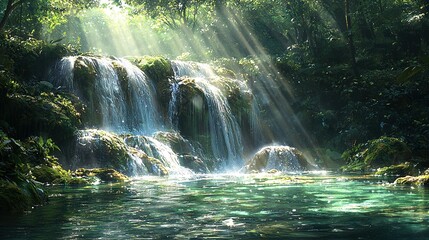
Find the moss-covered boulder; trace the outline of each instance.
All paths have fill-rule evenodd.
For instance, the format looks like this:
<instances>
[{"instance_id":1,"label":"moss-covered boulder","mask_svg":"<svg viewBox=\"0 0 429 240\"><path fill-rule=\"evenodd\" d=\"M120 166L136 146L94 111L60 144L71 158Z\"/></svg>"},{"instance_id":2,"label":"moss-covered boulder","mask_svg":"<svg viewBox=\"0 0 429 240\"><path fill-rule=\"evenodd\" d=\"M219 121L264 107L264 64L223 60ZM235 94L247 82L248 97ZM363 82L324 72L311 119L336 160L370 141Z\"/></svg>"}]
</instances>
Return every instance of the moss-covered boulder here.
<instances>
[{"instance_id":1,"label":"moss-covered boulder","mask_svg":"<svg viewBox=\"0 0 429 240\"><path fill-rule=\"evenodd\" d=\"M129 178L123 174L113 169L106 169L100 168L88 169L80 168L73 172L73 176L77 178L80 178L90 183L93 183L101 181L102 182L112 183L121 182L125 182L129 181Z\"/></svg>"},{"instance_id":2,"label":"moss-covered boulder","mask_svg":"<svg viewBox=\"0 0 429 240\"><path fill-rule=\"evenodd\" d=\"M246 165L246 172L256 172L269 171L273 169L286 172L291 171L299 171L306 170L308 166L308 163L304 157L303 153L297 149L292 147L286 146L269 146L263 148L256 153L253 158L248 161Z\"/></svg>"},{"instance_id":3,"label":"moss-covered boulder","mask_svg":"<svg viewBox=\"0 0 429 240\"><path fill-rule=\"evenodd\" d=\"M17 93L7 95L4 100L0 120L9 123L10 128L9 132L20 138L25 138L32 135L44 135L49 136L57 142L61 142L72 139L74 133L81 124L81 115L78 109L77 103L73 103L66 95L43 92L37 95L32 95Z\"/></svg>"},{"instance_id":4,"label":"moss-covered boulder","mask_svg":"<svg viewBox=\"0 0 429 240\"><path fill-rule=\"evenodd\" d=\"M86 130L82 130L78 132L73 157L66 162L69 169L88 168L101 168L114 169L129 176L150 174L163 176L168 175L168 171L165 165L165 163L155 157L151 157L154 150L147 141L142 141L146 138L142 136L126 135L118 135L114 133L96 129L90 129Z\"/></svg>"},{"instance_id":5,"label":"moss-covered boulder","mask_svg":"<svg viewBox=\"0 0 429 240\"><path fill-rule=\"evenodd\" d=\"M347 172L364 172L368 171L409 161L411 156L411 151L403 140L391 137L381 137L381 138L369 141L363 144L360 144L344 152L342 156L343 159L347 164L341 167L342 171Z\"/></svg>"},{"instance_id":6,"label":"moss-covered boulder","mask_svg":"<svg viewBox=\"0 0 429 240\"><path fill-rule=\"evenodd\" d=\"M418 176L408 176L397 178L394 182L394 184L403 185L410 185L425 186L429 186L429 175L422 175Z\"/></svg>"},{"instance_id":7,"label":"moss-covered boulder","mask_svg":"<svg viewBox=\"0 0 429 240\"><path fill-rule=\"evenodd\" d=\"M137 66L154 82L157 92L157 97L161 106L165 113L166 113L168 109L168 105L170 98L170 83L174 78L174 73L171 64L169 60L163 57L159 56L145 56L136 58L129 59Z\"/></svg>"},{"instance_id":8,"label":"moss-covered boulder","mask_svg":"<svg viewBox=\"0 0 429 240\"><path fill-rule=\"evenodd\" d=\"M180 93L177 109L178 128L181 135L190 140L200 143L205 152L209 154L211 153L210 133L209 124L209 115L207 101L203 92L197 85L194 79L189 78L185 78L180 81L179 89Z\"/></svg>"},{"instance_id":9,"label":"moss-covered boulder","mask_svg":"<svg viewBox=\"0 0 429 240\"><path fill-rule=\"evenodd\" d=\"M83 116L84 120L86 126L98 126L102 121L100 101L99 97L96 93L96 88L97 70L95 66L92 58L83 56L79 56L74 59L70 59L70 62L74 60L73 73L73 89L69 89L81 98L82 102L84 102L88 111L85 111Z\"/></svg>"},{"instance_id":10,"label":"moss-covered boulder","mask_svg":"<svg viewBox=\"0 0 429 240\"><path fill-rule=\"evenodd\" d=\"M386 167L378 168L376 172L375 171L375 175L386 176L402 176L411 175L416 171L412 164L410 162L406 162L400 164L388 166Z\"/></svg>"},{"instance_id":11,"label":"moss-covered boulder","mask_svg":"<svg viewBox=\"0 0 429 240\"><path fill-rule=\"evenodd\" d=\"M159 132L155 133L154 138L166 144L171 147L171 148L175 153L180 154L194 154L196 150L194 148L191 143L180 135L179 133L175 132Z\"/></svg>"},{"instance_id":12,"label":"moss-covered boulder","mask_svg":"<svg viewBox=\"0 0 429 240\"><path fill-rule=\"evenodd\" d=\"M111 168L126 173L128 164L131 160L129 156L127 146L122 138L115 134L106 131L94 129L90 129L88 130L82 130L77 132L77 137L75 151L75 155L68 163L70 169L85 168Z\"/></svg>"}]
</instances>

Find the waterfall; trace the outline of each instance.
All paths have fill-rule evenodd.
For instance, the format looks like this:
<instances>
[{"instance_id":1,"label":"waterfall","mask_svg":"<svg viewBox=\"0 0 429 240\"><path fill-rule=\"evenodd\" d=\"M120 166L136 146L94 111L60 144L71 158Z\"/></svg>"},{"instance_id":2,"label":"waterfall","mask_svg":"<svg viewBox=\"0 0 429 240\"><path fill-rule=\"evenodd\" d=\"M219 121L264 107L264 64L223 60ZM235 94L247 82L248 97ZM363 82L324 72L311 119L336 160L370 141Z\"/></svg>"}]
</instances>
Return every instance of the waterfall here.
<instances>
[{"instance_id":1,"label":"waterfall","mask_svg":"<svg viewBox=\"0 0 429 240\"><path fill-rule=\"evenodd\" d=\"M192 62L171 61L175 79L159 79L165 84L170 84L170 98L167 107L164 101L160 105L166 113L165 119L158 109L157 94L155 86L145 73L126 59L101 57L74 56L61 59L51 72L51 81L57 88L73 92L82 102L87 110L82 114L86 130L82 130L77 133L77 143L76 152L69 166L76 167L107 166L115 168L133 176L150 174L161 175L173 175L190 176L195 172L202 173L213 171L234 171L242 168L244 152L253 151L254 147L263 143L262 125L258 117L258 106L244 80L231 78L231 74L219 76L210 65ZM290 170L299 169L299 165L291 149L278 149L266 151L267 167ZM168 123L172 128L165 132L164 123ZM286 163L280 159L290 159Z\"/></svg>"},{"instance_id":2,"label":"waterfall","mask_svg":"<svg viewBox=\"0 0 429 240\"><path fill-rule=\"evenodd\" d=\"M157 159L161 161L161 162L166 168L170 175L176 175L189 176L194 173L189 169L182 167L179 162L178 155L167 145L159 141L152 137L144 136L130 136L125 138L125 143L128 145L137 149L141 149L144 152L149 156Z\"/></svg>"},{"instance_id":3,"label":"waterfall","mask_svg":"<svg viewBox=\"0 0 429 240\"><path fill-rule=\"evenodd\" d=\"M88 106L88 111L100 119L95 125L99 126L103 129L118 132L129 132L143 134L151 134L162 128L161 124L162 120L158 112L156 103L154 99L155 93L155 89L153 85L142 71L127 60L123 59L119 59L101 58L80 56L78 57L65 57L58 63L51 75L51 81L54 85L71 91L81 98ZM79 71L76 73L76 64L79 64Z\"/></svg>"},{"instance_id":4,"label":"waterfall","mask_svg":"<svg viewBox=\"0 0 429 240\"><path fill-rule=\"evenodd\" d=\"M180 85L176 82L172 82L171 85L170 89L171 91L171 97L168 108L168 114L169 122L171 123L172 127L176 129L178 126L178 114L177 109L179 90Z\"/></svg>"},{"instance_id":5,"label":"waterfall","mask_svg":"<svg viewBox=\"0 0 429 240\"><path fill-rule=\"evenodd\" d=\"M175 73L176 81L180 83L183 78L192 78L195 82L196 86L203 92L207 105L209 117L209 128L211 147L214 157L224 163L225 167L238 167L241 165L243 148L242 147L241 133L237 121L232 113L226 98L219 89L212 84L210 80L218 77L210 66L206 64L194 63L178 61L172 61L173 69Z\"/></svg>"}]
</instances>

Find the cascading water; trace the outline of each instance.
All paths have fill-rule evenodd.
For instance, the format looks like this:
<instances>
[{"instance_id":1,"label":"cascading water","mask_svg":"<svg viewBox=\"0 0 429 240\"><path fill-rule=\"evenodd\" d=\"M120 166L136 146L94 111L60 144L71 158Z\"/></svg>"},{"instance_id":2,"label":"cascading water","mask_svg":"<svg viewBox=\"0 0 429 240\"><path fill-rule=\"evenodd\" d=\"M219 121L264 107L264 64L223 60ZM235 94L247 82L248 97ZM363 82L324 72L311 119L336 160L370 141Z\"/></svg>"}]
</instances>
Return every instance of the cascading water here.
<instances>
[{"instance_id":1,"label":"cascading water","mask_svg":"<svg viewBox=\"0 0 429 240\"><path fill-rule=\"evenodd\" d=\"M171 97L168 108L168 115L169 121L171 124L173 128L177 129L178 125L178 119L177 104L179 92L179 87L180 87L179 83L175 82L174 81L171 85L170 89L171 91Z\"/></svg>"},{"instance_id":2,"label":"cascading water","mask_svg":"<svg viewBox=\"0 0 429 240\"><path fill-rule=\"evenodd\" d=\"M256 113L259 112L250 92L244 81L218 76L210 65L200 63L177 61L171 61L175 79L165 79L170 85L170 101L164 110L168 114L165 122L169 122L172 128L169 132L158 132L163 129L164 120L158 108L156 90L153 84L139 68L127 60L114 58L77 56L63 58L55 67L52 72L51 82L59 89L64 89L75 93L87 107L86 127L99 129L80 130L77 136L76 154L72 159L76 162L67 164L72 168L83 167L113 167L133 176L152 174L159 175L172 174L188 176L194 172L205 173L211 171L228 171L241 169L243 165L243 145L241 129L246 129L246 139L254 138L253 143L262 144L257 140L261 140L260 123ZM290 162L285 166L274 158L291 158L289 151L275 152L268 157L267 167L293 168L298 169L298 162ZM245 125L240 128L238 120Z\"/></svg>"},{"instance_id":3,"label":"cascading water","mask_svg":"<svg viewBox=\"0 0 429 240\"><path fill-rule=\"evenodd\" d=\"M166 168L169 174L176 175L187 176L192 175L192 170L188 169L181 166L177 155L170 147L152 137L142 136L130 136L125 138L125 142L129 145L137 149L141 149L144 152L150 157L156 158L161 161L161 162Z\"/></svg>"},{"instance_id":4,"label":"cascading water","mask_svg":"<svg viewBox=\"0 0 429 240\"><path fill-rule=\"evenodd\" d=\"M209 117L209 130L211 147L214 157L220 161L224 168L239 168L242 164L242 154L243 150L242 146L241 133L237 121L232 113L229 105L225 96L221 93L220 89L211 84L210 79L217 78L218 77L210 66L206 64L194 63L178 61L172 61L173 69L175 73L176 80L180 85L181 78L192 78L195 82L196 86L203 92L207 104Z\"/></svg>"},{"instance_id":5,"label":"cascading water","mask_svg":"<svg viewBox=\"0 0 429 240\"><path fill-rule=\"evenodd\" d=\"M150 134L161 129L162 118L161 120L154 98L155 94L155 89L153 85L142 71L125 59L114 59L79 56L80 57L67 57L62 59L58 64L54 71L52 79L53 84L59 87L68 89L86 100L89 108L88 111L99 113L101 120L99 126L103 129L118 132L129 132L143 134ZM89 73L77 82L76 77L75 69L78 62L81 71L94 71L93 73ZM125 72L121 74L121 70Z\"/></svg>"}]
</instances>

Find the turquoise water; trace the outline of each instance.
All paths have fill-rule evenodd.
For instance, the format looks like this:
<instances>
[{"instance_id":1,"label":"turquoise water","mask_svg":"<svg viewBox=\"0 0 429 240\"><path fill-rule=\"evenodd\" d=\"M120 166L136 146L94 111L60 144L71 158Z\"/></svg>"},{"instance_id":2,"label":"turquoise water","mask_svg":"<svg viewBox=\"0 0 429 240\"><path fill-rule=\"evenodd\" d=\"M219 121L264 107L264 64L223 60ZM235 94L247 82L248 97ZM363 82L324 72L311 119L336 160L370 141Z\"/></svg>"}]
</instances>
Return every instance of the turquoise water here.
<instances>
[{"instance_id":1,"label":"turquoise water","mask_svg":"<svg viewBox=\"0 0 429 240\"><path fill-rule=\"evenodd\" d=\"M429 189L395 186L377 178L316 175L287 176L281 175L202 175L191 179L164 178L152 177L136 179L126 184L103 184L84 187L50 187L50 202L22 216L12 217L0 216L0 239L429 239Z\"/></svg>"}]
</instances>

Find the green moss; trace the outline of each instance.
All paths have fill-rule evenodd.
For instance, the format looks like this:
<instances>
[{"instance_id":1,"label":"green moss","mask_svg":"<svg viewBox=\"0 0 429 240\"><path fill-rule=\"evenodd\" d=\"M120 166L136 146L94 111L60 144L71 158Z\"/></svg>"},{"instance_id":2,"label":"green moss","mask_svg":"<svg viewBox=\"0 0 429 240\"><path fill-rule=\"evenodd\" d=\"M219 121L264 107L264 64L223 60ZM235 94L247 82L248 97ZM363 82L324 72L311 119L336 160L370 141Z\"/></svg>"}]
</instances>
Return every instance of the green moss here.
<instances>
[{"instance_id":1,"label":"green moss","mask_svg":"<svg viewBox=\"0 0 429 240\"><path fill-rule=\"evenodd\" d=\"M142 56L144 57L134 58L130 60L136 65L153 81L154 81L157 93L157 97L159 101L161 107L166 114L168 110L168 105L170 97L170 82L174 77L174 73L170 61L163 57L159 56Z\"/></svg>"},{"instance_id":2,"label":"green moss","mask_svg":"<svg viewBox=\"0 0 429 240\"><path fill-rule=\"evenodd\" d=\"M364 144L360 144L348 150L343 153L342 158L348 163L342 167L341 166L342 171L348 172L361 171L368 171L377 168L398 164L402 162L406 162L411 157L411 152L407 145L401 140L397 138L387 137L382 137L378 139L371 140Z\"/></svg>"},{"instance_id":3,"label":"green moss","mask_svg":"<svg viewBox=\"0 0 429 240\"><path fill-rule=\"evenodd\" d=\"M403 176L411 174L414 170L413 167L410 162L407 162L396 165L393 165L381 168L378 168L375 174L375 175L394 176Z\"/></svg>"},{"instance_id":4,"label":"green moss","mask_svg":"<svg viewBox=\"0 0 429 240\"><path fill-rule=\"evenodd\" d=\"M50 166L46 164L41 164L36 166L31 169L32 174L36 181L44 183L55 184L63 184L71 182L72 178L71 173L65 170L58 164L53 164Z\"/></svg>"},{"instance_id":5,"label":"green moss","mask_svg":"<svg viewBox=\"0 0 429 240\"><path fill-rule=\"evenodd\" d=\"M78 168L73 174L73 176L79 179L79 178L91 183L97 182L98 180L104 182L125 182L129 181L129 178L121 173L113 169L108 169L98 168L90 169Z\"/></svg>"},{"instance_id":6,"label":"green moss","mask_svg":"<svg viewBox=\"0 0 429 240\"><path fill-rule=\"evenodd\" d=\"M0 120L7 122L12 124L15 133L18 137L23 138L33 135L37 135L44 133L50 136L59 142L70 139L81 124L80 114L75 105L65 95L43 92L38 95L34 96L18 93L11 94L6 96L4 104L4 110Z\"/></svg>"},{"instance_id":7,"label":"green moss","mask_svg":"<svg viewBox=\"0 0 429 240\"><path fill-rule=\"evenodd\" d=\"M397 178L394 183L394 184L405 185L410 185L425 186L429 186L429 175L422 175L418 176L409 176Z\"/></svg>"},{"instance_id":8,"label":"green moss","mask_svg":"<svg viewBox=\"0 0 429 240\"><path fill-rule=\"evenodd\" d=\"M86 130L78 131L78 142L76 151L78 155L77 159L73 159L73 165L80 167L87 166L99 168L112 168L124 172L127 170L127 165L130 159L127 146L122 138L116 134L101 130L93 129Z\"/></svg>"},{"instance_id":9,"label":"green moss","mask_svg":"<svg viewBox=\"0 0 429 240\"><path fill-rule=\"evenodd\" d=\"M78 57L75 62L74 66L73 79L74 84L78 90L76 94L83 99L81 100L86 103L88 111L86 111L83 117L86 125L92 126L96 126L100 124L102 119L100 107L100 101L99 97L95 93L95 87L97 75L97 71L92 63L88 62L88 58Z\"/></svg>"},{"instance_id":10,"label":"green moss","mask_svg":"<svg viewBox=\"0 0 429 240\"><path fill-rule=\"evenodd\" d=\"M211 147L209 125L209 116L207 104L204 94L200 88L196 84L194 80L189 78L184 78L180 83L180 103L178 106L178 128L182 136L193 141L199 142L206 153L211 154Z\"/></svg>"},{"instance_id":11,"label":"green moss","mask_svg":"<svg viewBox=\"0 0 429 240\"><path fill-rule=\"evenodd\" d=\"M162 162L156 158L150 157L145 153L134 148L129 148L130 152L139 158L143 161L143 163L150 174L152 174L162 176L166 176L169 174L168 171Z\"/></svg>"},{"instance_id":12,"label":"green moss","mask_svg":"<svg viewBox=\"0 0 429 240\"><path fill-rule=\"evenodd\" d=\"M159 56L143 56L143 57L131 59L131 61L135 64L153 80L157 82L163 82L173 77L175 75L174 74L170 61L163 57Z\"/></svg>"}]
</instances>

